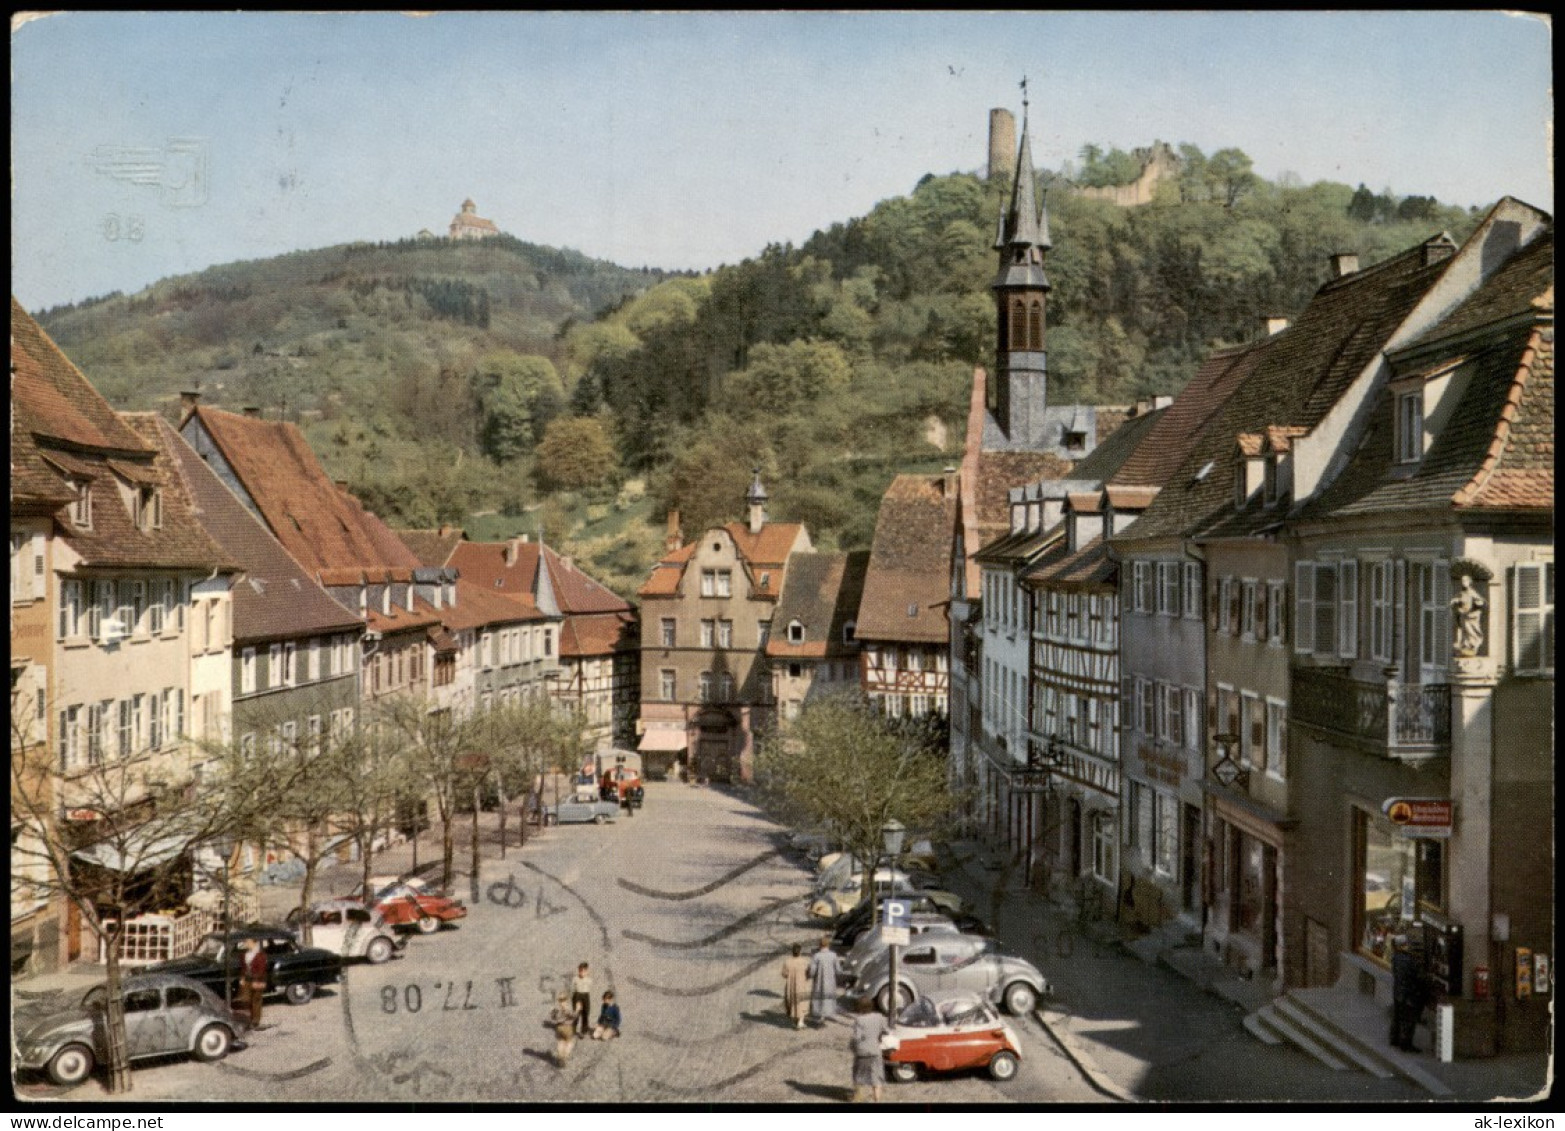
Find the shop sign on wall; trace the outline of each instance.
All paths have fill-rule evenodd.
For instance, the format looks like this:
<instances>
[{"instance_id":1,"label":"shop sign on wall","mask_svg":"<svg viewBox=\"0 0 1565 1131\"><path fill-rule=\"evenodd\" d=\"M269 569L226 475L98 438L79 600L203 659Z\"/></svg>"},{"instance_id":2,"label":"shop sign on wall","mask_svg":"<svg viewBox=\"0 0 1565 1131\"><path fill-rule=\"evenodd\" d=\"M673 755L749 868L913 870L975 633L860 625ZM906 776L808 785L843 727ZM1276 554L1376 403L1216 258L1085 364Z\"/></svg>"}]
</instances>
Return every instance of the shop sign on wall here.
<instances>
[{"instance_id":1,"label":"shop sign on wall","mask_svg":"<svg viewBox=\"0 0 1565 1131\"><path fill-rule=\"evenodd\" d=\"M1393 797L1386 800L1381 809L1404 837L1451 837L1453 824L1453 803L1450 799Z\"/></svg>"}]
</instances>

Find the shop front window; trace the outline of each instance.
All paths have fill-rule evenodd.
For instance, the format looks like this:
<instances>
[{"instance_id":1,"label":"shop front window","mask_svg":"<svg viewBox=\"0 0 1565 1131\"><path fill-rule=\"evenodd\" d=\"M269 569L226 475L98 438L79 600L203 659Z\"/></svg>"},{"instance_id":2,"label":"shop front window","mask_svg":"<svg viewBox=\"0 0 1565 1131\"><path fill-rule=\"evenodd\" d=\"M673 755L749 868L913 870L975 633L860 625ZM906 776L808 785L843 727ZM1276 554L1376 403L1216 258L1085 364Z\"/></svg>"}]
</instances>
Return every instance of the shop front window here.
<instances>
[{"instance_id":1,"label":"shop front window","mask_svg":"<svg viewBox=\"0 0 1565 1131\"><path fill-rule=\"evenodd\" d=\"M1361 911L1360 951L1382 962L1389 962L1394 937L1411 932L1413 922L1423 917L1424 912L1445 912L1444 884L1444 843L1439 839L1396 836L1391 827L1362 812L1358 814L1361 848L1357 870Z\"/></svg>"}]
</instances>

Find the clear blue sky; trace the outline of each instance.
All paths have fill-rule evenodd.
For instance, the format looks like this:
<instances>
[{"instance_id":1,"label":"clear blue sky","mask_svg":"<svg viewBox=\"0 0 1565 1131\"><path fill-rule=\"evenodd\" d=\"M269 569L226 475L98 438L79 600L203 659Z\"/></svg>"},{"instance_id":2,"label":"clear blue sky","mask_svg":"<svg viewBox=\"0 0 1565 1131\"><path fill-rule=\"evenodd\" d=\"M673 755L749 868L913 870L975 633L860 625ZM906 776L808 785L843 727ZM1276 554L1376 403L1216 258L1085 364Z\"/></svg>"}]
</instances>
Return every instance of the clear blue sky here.
<instances>
[{"instance_id":1,"label":"clear blue sky","mask_svg":"<svg viewBox=\"0 0 1565 1131\"><path fill-rule=\"evenodd\" d=\"M910 191L923 174L983 168L989 108L1021 109L1017 80L1029 75L1035 161L1056 168L1088 142L1128 149L1158 140L1243 149L1267 178L1286 172L1480 206L1507 194L1552 207L1550 30L1538 19L1491 12L1289 13L443 13L419 19L395 14L59 14L12 28L13 293L32 310L223 263L348 241L405 238L426 227L441 234L465 196L507 233L635 266L710 268L864 213L880 199ZM205 185L188 177L204 161Z\"/></svg>"}]
</instances>

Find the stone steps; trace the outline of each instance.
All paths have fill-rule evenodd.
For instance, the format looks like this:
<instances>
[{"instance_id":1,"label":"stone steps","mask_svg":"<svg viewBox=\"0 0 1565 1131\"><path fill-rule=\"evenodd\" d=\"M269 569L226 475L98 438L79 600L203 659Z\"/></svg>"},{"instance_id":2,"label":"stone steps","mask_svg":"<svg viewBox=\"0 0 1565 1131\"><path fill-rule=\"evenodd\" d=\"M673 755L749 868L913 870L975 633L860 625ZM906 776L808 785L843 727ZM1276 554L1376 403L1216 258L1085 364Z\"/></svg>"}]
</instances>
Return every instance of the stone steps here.
<instances>
[{"instance_id":1,"label":"stone steps","mask_svg":"<svg viewBox=\"0 0 1565 1131\"><path fill-rule=\"evenodd\" d=\"M1330 989L1295 989L1245 1017L1245 1028L1264 1043L1275 1044L1287 1041L1333 1069L1354 1068L1385 1080L1397 1075L1414 1082L1436 1097L1452 1095L1448 1086L1419 1064L1419 1056L1391 1048L1386 1042L1387 1011L1371 997L1338 987Z\"/></svg>"}]
</instances>

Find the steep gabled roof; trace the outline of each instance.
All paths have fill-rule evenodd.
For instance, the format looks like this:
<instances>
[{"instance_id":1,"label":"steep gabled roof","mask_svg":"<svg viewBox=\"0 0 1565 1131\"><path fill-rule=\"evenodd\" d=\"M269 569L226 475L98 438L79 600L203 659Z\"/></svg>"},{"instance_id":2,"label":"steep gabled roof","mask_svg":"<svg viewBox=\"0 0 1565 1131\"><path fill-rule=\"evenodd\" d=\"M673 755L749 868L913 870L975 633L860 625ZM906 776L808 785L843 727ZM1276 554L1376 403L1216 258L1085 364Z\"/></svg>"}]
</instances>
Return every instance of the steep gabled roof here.
<instances>
[{"instance_id":1,"label":"steep gabled roof","mask_svg":"<svg viewBox=\"0 0 1565 1131\"><path fill-rule=\"evenodd\" d=\"M417 567L423 564L381 520L330 479L301 432L293 423L242 416L200 405L192 412L256 505L274 535L300 563L311 569L369 566Z\"/></svg>"},{"instance_id":2,"label":"steep gabled roof","mask_svg":"<svg viewBox=\"0 0 1565 1131\"><path fill-rule=\"evenodd\" d=\"M1240 367L1239 382L1168 475L1163 491L1132 527L1111 542L1214 532L1238 534L1279 522L1281 515L1253 505L1235 514L1234 498L1235 454L1240 432L1264 437L1268 425L1312 429L1350 385L1378 357L1393 334L1446 269L1451 259L1429 255L1428 247L1445 242L1438 237L1366 269L1325 283L1292 326L1250 347L1232 361ZM1164 420L1176 417L1182 393Z\"/></svg>"},{"instance_id":3,"label":"steep gabled roof","mask_svg":"<svg viewBox=\"0 0 1565 1131\"><path fill-rule=\"evenodd\" d=\"M798 553L791 559L784 588L774 613L766 650L767 656L778 657L820 658L852 655L858 651L857 643L844 642L845 626L856 619L862 599L870 554L864 550L845 553ZM789 642L789 627L795 620L803 626L804 638L801 643Z\"/></svg>"},{"instance_id":4,"label":"steep gabled roof","mask_svg":"<svg viewBox=\"0 0 1565 1131\"><path fill-rule=\"evenodd\" d=\"M152 450L125 422L13 296L11 351L13 428L30 433L43 445L78 449L109 455L121 452L146 455Z\"/></svg>"},{"instance_id":5,"label":"steep gabled roof","mask_svg":"<svg viewBox=\"0 0 1565 1131\"><path fill-rule=\"evenodd\" d=\"M396 529L395 533L420 562L427 567L442 567L448 564L448 560L455 547L463 541L464 533L460 528L444 526L436 529Z\"/></svg>"},{"instance_id":6,"label":"steep gabled roof","mask_svg":"<svg viewBox=\"0 0 1565 1131\"><path fill-rule=\"evenodd\" d=\"M1208 422L1238 386L1253 370L1268 343L1264 341L1216 350L1203 361L1195 374L1171 404L1156 414L1143 439L1106 482L1114 485L1163 485L1180 465Z\"/></svg>"},{"instance_id":7,"label":"steep gabled roof","mask_svg":"<svg viewBox=\"0 0 1565 1131\"><path fill-rule=\"evenodd\" d=\"M948 610L957 500L946 495L944 478L904 474L896 477L882 498L857 621L857 635L864 640L935 642L949 639Z\"/></svg>"},{"instance_id":8,"label":"steep gabled roof","mask_svg":"<svg viewBox=\"0 0 1565 1131\"><path fill-rule=\"evenodd\" d=\"M733 539L742 565L748 578L752 598L776 598L780 592L784 573L793 550L807 534L802 523L764 523L758 534L752 534L746 524L732 521L721 528ZM667 553L654 565L651 575L638 591L640 597L659 597L676 595L686 567L698 544L697 539Z\"/></svg>"},{"instance_id":9,"label":"steep gabled roof","mask_svg":"<svg viewBox=\"0 0 1565 1131\"><path fill-rule=\"evenodd\" d=\"M541 549L557 604L564 615L628 612L632 609L628 603L552 550L535 542L518 539L508 542L458 542L442 563L457 568L462 578L482 588L500 593L526 595L530 600L535 590Z\"/></svg>"},{"instance_id":10,"label":"steep gabled roof","mask_svg":"<svg viewBox=\"0 0 1565 1131\"><path fill-rule=\"evenodd\" d=\"M196 515L205 531L232 557L246 575L232 586L233 632L236 642L251 642L333 632L358 631L363 627L359 618L341 605L292 557L166 420L158 420L158 431L181 480L193 500Z\"/></svg>"}]
</instances>

